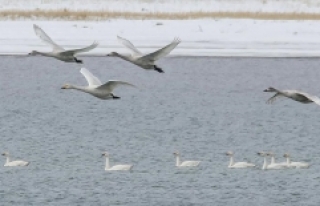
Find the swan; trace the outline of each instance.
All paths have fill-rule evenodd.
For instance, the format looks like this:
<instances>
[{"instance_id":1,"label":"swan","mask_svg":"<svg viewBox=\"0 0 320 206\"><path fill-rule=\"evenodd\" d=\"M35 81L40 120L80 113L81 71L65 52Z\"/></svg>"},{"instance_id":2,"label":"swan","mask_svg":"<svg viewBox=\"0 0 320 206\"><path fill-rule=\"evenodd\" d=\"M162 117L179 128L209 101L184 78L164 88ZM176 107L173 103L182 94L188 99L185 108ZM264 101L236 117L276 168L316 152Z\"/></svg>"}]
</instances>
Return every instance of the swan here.
<instances>
[{"instance_id":1,"label":"swan","mask_svg":"<svg viewBox=\"0 0 320 206\"><path fill-rule=\"evenodd\" d=\"M319 105L320 105L320 100L318 97L311 95L307 93L302 92L295 90L278 90L272 87L268 87L270 88L264 90L264 92L275 92L276 94L267 100L268 105L269 104L272 104L277 98L282 97L286 97L299 102L304 103L311 103L313 102Z\"/></svg>"},{"instance_id":2,"label":"swan","mask_svg":"<svg viewBox=\"0 0 320 206\"><path fill-rule=\"evenodd\" d=\"M61 87L61 89L75 89L92 95L96 97L104 100L113 99L120 99L120 97L116 96L112 93L115 88L120 85L123 85L135 87L135 86L129 83L123 81L111 80L104 84L102 84L100 80L96 77L88 70L85 68L81 68L80 72L86 79L88 83L88 86L77 86L69 84L66 84Z\"/></svg>"},{"instance_id":3,"label":"swan","mask_svg":"<svg viewBox=\"0 0 320 206\"><path fill-rule=\"evenodd\" d=\"M117 35L117 39L126 47L133 53L129 56L125 56L116 52L112 52L106 56L112 56L119 57L136 65L144 69L149 70L154 70L160 73L164 73L164 71L156 65L155 64L156 61L163 57L167 55L181 42L180 39L176 38L169 44L166 46L152 53L144 55L128 40L123 38Z\"/></svg>"},{"instance_id":4,"label":"swan","mask_svg":"<svg viewBox=\"0 0 320 206\"><path fill-rule=\"evenodd\" d=\"M2 155L6 157L6 161L4 165L5 166L28 166L29 164L29 162L18 160L14 161L10 161L9 153L8 152L4 152Z\"/></svg>"},{"instance_id":5,"label":"swan","mask_svg":"<svg viewBox=\"0 0 320 206\"><path fill-rule=\"evenodd\" d=\"M94 42L89 46L82 48L78 49L66 50L54 42L40 27L34 24L33 27L35 32L38 37L54 49L50 52L45 52L33 51L28 55L39 55L56 58L57 59L66 62L70 62L83 63L83 61L76 58L75 56L76 54L89 51L97 47L98 43Z\"/></svg>"},{"instance_id":6,"label":"swan","mask_svg":"<svg viewBox=\"0 0 320 206\"><path fill-rule=\"evenodd\" d=\"M230 156L230 162L228 168L242 168L255 167L255 165L251 163L245 162L234 162L234 157L232 156L235 154L231 151L230 151L225 154L228 156Z\"/></svg>"},{"instance_id":7,"label":"swan","mask_svg":"<svg viewBox=\"0 0 320 206\"><path fill-rule=\"evenodd\" d=\"M305 162L291 162L290 158L290 154L289 153L285 153L283 156L287 159L287 164L291 166L291 167L300 168L309 168L310 166L310 164Z\"/></svg>"},{"instance_id":8,"label":"swan","mask_svg":"<svg viewBox=\"0 0 320 206\"><path fill-rule=\"evenodd\" d=\"M133 165L115 165L111 167L110 168L109 159L109 154L107 152L103 152L105 153L102 153L102 158L103 156L106 157L106 164L105 169L106 171L115 170L131 170L133 167Z\"/></svg>"},{"instance_id":9,"label":"swan","mask_svg":"<svg viewBox=\"0 0 320 206\"><path fill-rule=\"evenodd\" d=\"M176 158L176 166L179 167L195 167L199 165L201 161L186 161L180 162L180 154L177 152L175 152L173 153Z\"/></svg>"},{"instance_id":10,"label":"swan","mask_svg":"<svg viewBox=\"0 0 320 206\"><path fill-rule=\"evenodd\" d=\"M273 169L282 169L287 168L286 166L282 165L272 164L268 164L267 161L267 156L269 156L269 154L265 152L258 152L257 154L260 156L264 157L264 161L263 163L262 170Z\"/></svg>"},{"instance_id":11,"label":"swan","mask_svg":"<svg viewBox=\"0 0 320 206\"><path fill-rule=\"evenodd\" d=\"M274 165L279 165L285 167L289 167L291 166L286 163L288 162L284 162L276 163L275 158L275 154L271 152L269 152L268 151L267 156L271 156L271 163L269 164Z\"/></svg>"}]
</instances>

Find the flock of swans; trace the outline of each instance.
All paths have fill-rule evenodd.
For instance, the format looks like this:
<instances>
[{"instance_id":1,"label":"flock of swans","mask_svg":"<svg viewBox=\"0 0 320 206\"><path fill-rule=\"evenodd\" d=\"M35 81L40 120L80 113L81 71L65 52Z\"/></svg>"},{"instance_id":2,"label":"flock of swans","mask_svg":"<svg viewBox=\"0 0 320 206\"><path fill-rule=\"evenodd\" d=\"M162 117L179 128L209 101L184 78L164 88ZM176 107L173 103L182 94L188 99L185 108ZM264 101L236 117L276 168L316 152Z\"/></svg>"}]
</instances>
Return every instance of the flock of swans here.
<instances>
[{"instance_id":1,"label":"flock of swans","mask_svg":"<svg viewBox=\"0 0 320 206\"><path fill-rule=\"evenodd\" d=\"M181 41L176 37L171 43L160 49L152 53L144 54L137 49L130 41L118 36L117 37L118 41L131 51L132 55L128 56L123 55L116 52L112 52L106 56L118 57L146 70L154 70L160 73L164 73L163 69L159 67L155 64L157 60L169 54ZM127 82L116 80L110 80L104 84L86 68L81 68L80 71L87 81L89 86L79 86L68 84L63 85L60 89L73 89L84 92L103 100L114 99L119 99L120 97L114 95L113 90L120 85L135 87L133 84ZM40 39L52 47L52 52L47 52L33 51L28 55L40 55L57 59L66 62L83 63L83 61L77 58L77 54L90 51L98 46L98 42L94 42L90 45L86 47L77 49L67 50L57 44L37 25L33 25L35 33ZM268 99L267 103L272 103L280 97L285 97L303 103L311 103L313 102L320 105L320 99L317 97L304 92L293 90L280 90L270 87L263 92L273 92L276 94ZM269 152L258 152L258 155L264 158L262 170L271 169L300 168L308 168L311 164L303 162L291 162L289 153L287 153L282 156L286 158L286 162L276 163L274 154ZM230 158L230 162L227 168L251 168L256 167L256 165L248 162L234 162L234 153L230 151L226 153ZM131 164L110 166L109 157L109 153L105 152L101 155L106 158L105 170L131 170L134 166ZM198 167L201 161L180 161L180 154L175 151L176 165L178 167ZM10 161L9 152L1 154L7 158L4 166L28 166L29 162L19 160L15 161ZM270 155L272 161L268 164L267 159Z\"/></svg>"}]
</instances>

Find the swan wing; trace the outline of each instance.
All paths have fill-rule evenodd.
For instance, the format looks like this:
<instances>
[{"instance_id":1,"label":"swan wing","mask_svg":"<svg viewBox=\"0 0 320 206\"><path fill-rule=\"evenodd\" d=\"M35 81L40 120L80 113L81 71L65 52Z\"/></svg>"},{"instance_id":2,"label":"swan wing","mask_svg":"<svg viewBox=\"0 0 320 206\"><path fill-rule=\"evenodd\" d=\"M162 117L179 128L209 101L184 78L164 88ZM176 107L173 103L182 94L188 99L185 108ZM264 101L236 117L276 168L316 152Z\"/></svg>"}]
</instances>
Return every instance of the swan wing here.
<instances>
[{"instance_id":1,"label":"swan wing","mask_svg":"<svg viewBox=\"0 0 320 206\"><path fill-rule=\"evenodd\" d=\"M98 42L94 41L92 44L86 47L78 49L68 50L60 53L63 55L72 55L72 56L78 53L88 52L89 51L97 47L98 46Z\"/></svg>"},{"instance_id":2,"label":"swan wing","mask_svg":"<svg viewBox=\"0 0 320 206\"><path fill-rule=\"evenodd\" d=\"M129 170L134 166L132 165L116 165L112 167L111 166L110 170Z\"/></svg>"},{"instance_id":3,"label":"swan wing","mask_svg":"<svg viewBox=\"0 0 320 206\"><path fill-rule=\"evenodd\" d=\"M98 84L98 86L102 84L101 81L88 70L85 68L81 68L80 72L86 79L90 87L91 86L95 85L97 86Z\"/></svg>"},{"instance_id":4,"label":"swan wing","mask_svg":"<svg viewBox=\"0 0 320 206\"><path fill-rule=\"evenodd\" d=\"M186 161L182 162L180 166L198 166L200 163L200 161Z\"/></svg>"},{"instance_id":5,"label":"swan wing","mask_svg":"<svg viewBox=\"0 0 320 206\"><path fill-rule=\"evenodd\" d=\"M268 104L272 104L278 99L281 97L282 97L284 96L279 93L276 93L275 95L270 98L265 102Z\"/></svg>"},{"instance_id":6,"label":"swan wing","mask_svg":"<svg viewBox=\"0 0 320 206\"><path fill-rule=\"evenodd\" d=\"M53 48L53 51L58 52L65 51L64 49L53 41L41 28L35 24L34 23L33 27L36 34L39 38Z\"/></svg>"},{"instance_id":7,"label":"swan wing","mask_svg":"<svg viewBox=\"0 0 320 206\"><path fill-rule=\"evenodd\" d=\"M152 53L146 55L140 58L142 60L144 59L148 61L150 60L155 61L167 55L181 42L179 38L175 38L171 43L164 47Z\"/></svg>"},{"instance_id":8,"label":"swan wing","mask_svg":"<svg viewBox=\"0 0 320 206\"><path fill-rule=\"evenodd\" d=\"M118 41L120 42L126 47L133 53L133 56L142 56L142 54L130 41L119 36L117 36Z\"/></svg>"},{"instance_id":9,"label":"swan wing","mask_svg":"<svg viewBox=\"0 0 320 206\"><path fill-rule=\"evenodd\" d=\"M304 95L304 96L312 101L318 105L320 105L320 98L316 96L311 95L307 93L301 92L297 93L303 95Z\"/></svg>"},{"instance_id":10,"label":"swan wing","mask_svg":"<svg viewBox=\"0 0 320 206\"><path fill-rule=\"evenodd\" d=\"M96 89L101 90L106 90L111 93L115 88L121 85L128 86L136 87L135 86L135 85L129 83L124 81L112 80L111 80L106 83L96 88Z\"/></svg>"}]
</instances>

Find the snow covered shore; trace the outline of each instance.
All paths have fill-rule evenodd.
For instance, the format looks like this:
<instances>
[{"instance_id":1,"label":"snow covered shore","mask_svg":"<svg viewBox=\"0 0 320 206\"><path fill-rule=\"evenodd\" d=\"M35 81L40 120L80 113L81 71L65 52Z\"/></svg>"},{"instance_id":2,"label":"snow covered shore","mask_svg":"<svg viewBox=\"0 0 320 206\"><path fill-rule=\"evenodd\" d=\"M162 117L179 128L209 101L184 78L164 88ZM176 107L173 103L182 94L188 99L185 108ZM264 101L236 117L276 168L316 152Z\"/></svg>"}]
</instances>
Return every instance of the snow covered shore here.
<instances>
[{"instance_id":1,"label":"snow covered shore","mask_svg":"<svg viewBox=\"0 0 320 206\"><path fill-rule=\"evenodd\" d=\"M209 56L244 56L267 57L309 57L320 56L320 21L277 21L255 20L228 20L188 20L184 21L174 20L116 20L93 22L75 21L1 21L0 24L1 31L0 36L0 54L25 55L33 50L49 51L51 49L35 35L32 25L35 23L44 29L53 40L67 48L75 48L91 44L96 39L99 43L99 47L84 55L104 55L112 51L129 53L117 40L115 36L119 35L128 39L144 52L152 51L165 45L172 41L175 37L179 37L182 41L171 55Z\"/></svg>"}]
</instances>

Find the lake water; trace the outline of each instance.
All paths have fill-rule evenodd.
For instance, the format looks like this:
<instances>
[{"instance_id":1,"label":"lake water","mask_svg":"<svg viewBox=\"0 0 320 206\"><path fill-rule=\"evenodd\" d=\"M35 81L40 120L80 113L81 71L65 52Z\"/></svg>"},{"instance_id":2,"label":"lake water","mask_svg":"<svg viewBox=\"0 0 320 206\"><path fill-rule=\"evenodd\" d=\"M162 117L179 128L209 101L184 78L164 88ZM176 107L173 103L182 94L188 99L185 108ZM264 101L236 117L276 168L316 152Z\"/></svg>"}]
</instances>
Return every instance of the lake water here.
<instances>
[{"instance_id":1,"label":"lake water","mask_svg":"<svg viewBox=\"0 0 320 206\"><path fill-rule=\"evenodd\" d=\"M266 206L283 205L288 206L319 205L320 167L320 106L313 104L303 104L284 98L271 105L265 103L273 94L261 92L270 86L282 89L297 89L320 96L320 59L312 58L229 58L185 57L167 58L160 61L159 66L166 70L164 74L144 70L116 58L102 58L84 57L84 66L104 82L110 79L119 79L135 84L138 88L122 87L113 92L122 99L111 101L101 100L90 95L73 90L60 90L63 84L87 85L85 79L79 72L81 66L43 57L1 57L0 94L1 98L0 121L1 140L0 151L9 151L13 159L21 159L32 162L28 167L0 167L0 193L1 205L126 205L130 206L213 205L244 206L253 205ZM262 150L276 152L278 161L284 161L283 153L290 152L292 160L309 162L313 165L308 169L294 169L266 171L260 169L264 160L255 153ZM100 156L103 151L109 151L111 164L124 163L135 164L131 172L104 171L105 159ZM236 161L246 160L255 163L258 167L254 169L227 169L229 159L224 153L230 150L234 150ZM198 168L176 168L173 152L179 151L183 160L202 160ZM6 158L2 157L3 165Z\"/></svg>"}]
</instances>

